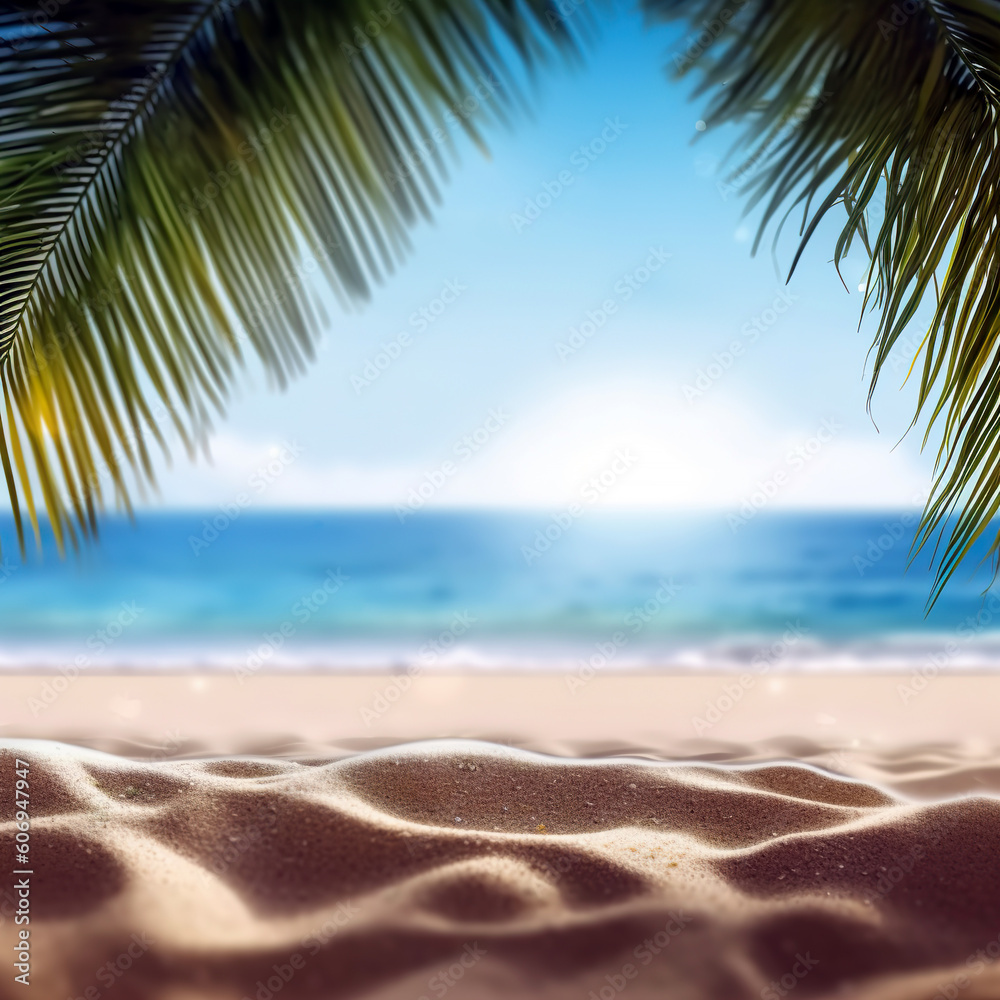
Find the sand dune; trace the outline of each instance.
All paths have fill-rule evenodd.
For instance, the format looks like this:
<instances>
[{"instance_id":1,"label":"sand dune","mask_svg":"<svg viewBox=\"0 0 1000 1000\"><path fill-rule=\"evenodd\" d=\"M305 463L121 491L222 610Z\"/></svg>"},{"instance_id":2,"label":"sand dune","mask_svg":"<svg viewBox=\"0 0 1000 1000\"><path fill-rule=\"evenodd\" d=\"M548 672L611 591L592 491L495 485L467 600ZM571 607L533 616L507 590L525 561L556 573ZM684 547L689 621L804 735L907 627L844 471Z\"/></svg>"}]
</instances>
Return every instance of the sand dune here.
<instances>
[{"instance_id":1,"label":"sand dune","mask_svg":"<svg viewBox=\"0 0 1000 1000\"><path fill-rule=\"evenodd\" d=\"M31 986L15 983L12 959L0 973L0 996L92 1000L273 1000L564 998L710 1000L834 997L973 1000L1000 997L1000 802L991 797L1000 769L958 759L939 746L852 764L870 779L850 779L806 764L556 758L486 743L452 741L403 745L354 755L138 762L52 742L3 743L0 762L4 790L11 786L15 756L31 763ZM13 874L0 883L0 943L6 956L15 954ZM15 856L13 796L6 793L0 809L4 860Z\"/></svg>"}]
</instances>

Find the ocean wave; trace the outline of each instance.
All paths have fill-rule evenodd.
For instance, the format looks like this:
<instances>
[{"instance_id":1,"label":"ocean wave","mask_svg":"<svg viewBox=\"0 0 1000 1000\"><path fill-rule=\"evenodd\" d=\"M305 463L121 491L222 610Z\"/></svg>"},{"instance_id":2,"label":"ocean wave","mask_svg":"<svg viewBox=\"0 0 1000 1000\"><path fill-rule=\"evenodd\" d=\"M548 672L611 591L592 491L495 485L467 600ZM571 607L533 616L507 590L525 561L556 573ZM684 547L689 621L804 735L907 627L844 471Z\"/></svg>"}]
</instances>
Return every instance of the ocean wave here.
<instances>
[{"instance_id":1,"label":"ocean wave","mask_svg":"<svg viewBox=\"0 0 1000 1000\"><path fill-rule=\"evenodd\" d=\"M80 647L69 643L7 642L0 651L0 673L108 674L113 673L177 672L233 673L244 676L281 672L404 673L410 674L515 672L583 674L636 672L766 674L855 673L922 674L1000 672L1000 638L985 635L959 643L951 633L885 636L872 640L832 642L801 638L791 642L781 636L746 636L713 641L616 646L613 635L597 641L564 639L459 643L436 652L420 641L388 643L379 640L300 644L266 651L263 645L234 640L129 643L92 655L80 654Z\"/></svg>"}]
</instances>

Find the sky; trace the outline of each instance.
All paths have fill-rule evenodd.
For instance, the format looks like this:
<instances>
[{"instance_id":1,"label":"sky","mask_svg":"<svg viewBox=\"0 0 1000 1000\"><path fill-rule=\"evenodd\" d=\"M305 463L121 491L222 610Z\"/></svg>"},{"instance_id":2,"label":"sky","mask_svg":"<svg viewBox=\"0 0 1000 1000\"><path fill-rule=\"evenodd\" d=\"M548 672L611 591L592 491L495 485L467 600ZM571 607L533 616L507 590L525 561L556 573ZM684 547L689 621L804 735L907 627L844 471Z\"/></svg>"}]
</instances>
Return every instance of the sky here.
<instances>
[{"instance_id":1,"label":"sky","mask_svg":"<svg viewBox=\"0 0 1000 1000\"><path fill-rule=\"evenodd\" d=\"M178 461L160 474L161 492L149 506L216 508L242 496L256 507L561 508L593 493L604 508L736 509L757 495L786 508L899 508L921 504L929 482L931 459L919 452L920 434L904 435L912 413L912 386L901 388L911 358L904 349L890 364L868 415L866 356L875 329L869 320L858 329L866 260L855 254L843 268L846 290L830 261L839 218L822 226L789 285L784 280L795 240L750 257L754 221L744 219L741 194L725 183L734 129L704 129L705 98L690 101L691 81L675 82L667 71L687 43L678 27L644 26L638 12L621 12L607 21L581 69L553 65L539 75L531 115L519 115L511 128L488 130L489 158L462 140L434 222L413 230L411 257L360 312L348 314L332 302L316 365L283 393L268 390L259 372L252 373L211 441L212 463ZM907 346L916 347L923 332L916 328Z\"/></svg>"}]
</instances>

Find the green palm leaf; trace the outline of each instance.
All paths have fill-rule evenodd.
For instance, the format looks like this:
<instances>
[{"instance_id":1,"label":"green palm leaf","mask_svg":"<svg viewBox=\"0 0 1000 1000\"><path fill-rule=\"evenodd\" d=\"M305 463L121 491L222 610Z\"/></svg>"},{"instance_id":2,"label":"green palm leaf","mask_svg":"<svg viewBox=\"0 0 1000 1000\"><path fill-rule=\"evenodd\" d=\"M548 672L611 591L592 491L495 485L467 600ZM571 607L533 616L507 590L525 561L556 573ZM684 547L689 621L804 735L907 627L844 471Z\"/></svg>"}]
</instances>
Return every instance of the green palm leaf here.
<instances>
[{"instance_id":1,"label":"green palm leaf","mask_svg":"<svg viewBox=\"0 0 1000 1000\"><path fill-rule=\"evenodd\" d=\"M36 9L0 5L0 378L5 402L0 417L0 458L23 551L22 506L39 538L39 514L44 508L60 549L94 533L99 511L111 500L128 510L132 490L152 482L152 453L175 431L191 453L200 446L212 415L220 413L247 354L256 355L279 387L304 367L324 318L310 273L317 272L345 303L365 298L407 250L407 226L430 213L451 135L464 130L480 142L483 125L503 119L520 94L505 70L513 55L529 67L558 49L573 50L565 18L543 0L43 0Z\"/></svg>"},{"instance_id":2,"label":"green palm leaf","mask_svg":"<svg viewBox=\"0 0 1000 1000\"><path fill-rule=\"evenodd\" d=\"M834 250L838 265L856 238L863 240L873 259L865 302L879 311L871 392L892 349L924 300L933 303L933 316L914 365L921 378L915 421L926 420L925 446L933 430L939 437L934 485L914 545L914 555L935 539L936 574L931 604L1000 508L1000 130L1000 4L995 0L902 0L894 4L842 0L645 0L653 17L687 18L712 46L707 55L694 43L678 69L703 68L699 90L716 92L708 114L711 123L748 122L746 141L757 149L751 160L762 165L747 185L751 205L763 202L762 231L782 208L801 210L801 249L833 206L844 204L848 218ZM995 557L1000 549L999 534L989 551Z\"/></svg>"}]
</instances>

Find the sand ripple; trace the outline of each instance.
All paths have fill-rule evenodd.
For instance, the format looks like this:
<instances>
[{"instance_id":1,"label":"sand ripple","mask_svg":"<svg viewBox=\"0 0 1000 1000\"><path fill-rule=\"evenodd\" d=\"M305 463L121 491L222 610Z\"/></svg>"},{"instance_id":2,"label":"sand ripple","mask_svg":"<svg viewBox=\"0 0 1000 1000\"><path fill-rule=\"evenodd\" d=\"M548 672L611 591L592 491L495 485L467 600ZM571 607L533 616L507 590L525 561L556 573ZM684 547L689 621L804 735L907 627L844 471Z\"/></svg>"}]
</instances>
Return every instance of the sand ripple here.
<instances>
[{"instance_id":1,"label":"sand ripple","mask_svg":"<svg viewBox=\"0 0 1000 1000\"><path fill-rule=\"evenodd\" d=\"M943 747L854 763L854 779L803 763L773 763L557 758L485 742L418 743L333 758L239 758L142 763L52 743L21 742L0 747L0 774L12 775L14 753L32 762L32 984L28 992L0 970L0 997L94 1000L302 1000L539 997L771 1000L782 996L970 1000L1000 997L1000 812L998 767L954 759ZM14 938L9 876L0 876L0 944L9 956ZM0 802L0 858L14 856L13 802Z\"/></svg>"}]
</instances>

